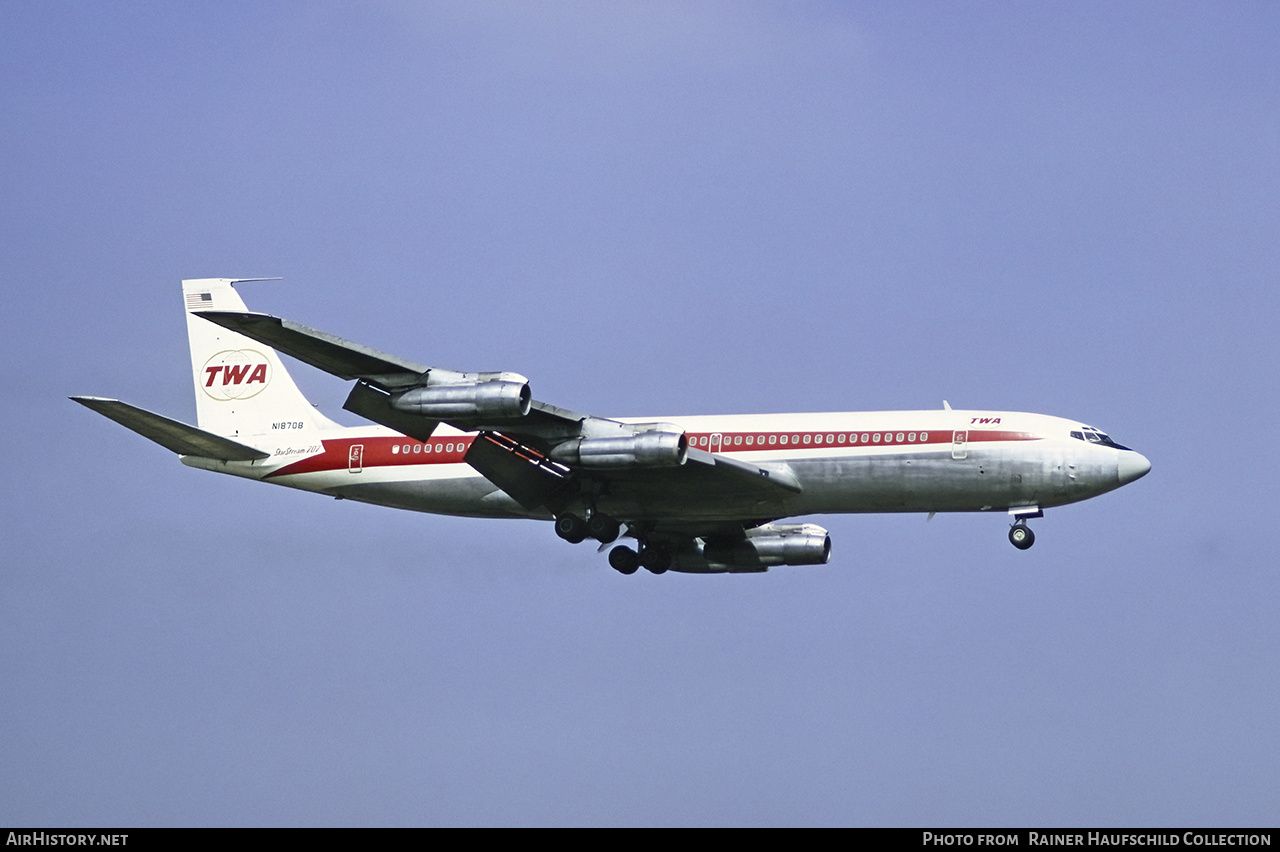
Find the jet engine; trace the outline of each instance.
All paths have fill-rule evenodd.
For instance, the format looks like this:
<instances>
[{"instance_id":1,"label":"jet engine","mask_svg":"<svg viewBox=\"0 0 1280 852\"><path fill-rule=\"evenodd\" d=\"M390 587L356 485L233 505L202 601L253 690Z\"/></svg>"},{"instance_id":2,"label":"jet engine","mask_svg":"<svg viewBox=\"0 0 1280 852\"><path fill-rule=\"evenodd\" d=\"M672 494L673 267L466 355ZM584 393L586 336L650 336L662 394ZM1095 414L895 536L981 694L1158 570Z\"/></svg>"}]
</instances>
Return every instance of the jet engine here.
<instances>
[{"instance_id":1,"label":"jet engine","mask_svg":"<svg viewBox=\"0 0 1280 852\"><path fill-rule=\"evenodd\" d=\"M463 376L460 382L455 375L435 384L429 380L426 385L410 389L392 398L392 407L399 411L440 420L498 420L522 417L529 412L532 400L530 387L524 377L511 373L501 373L491 378L482 375L473 379Z\"/></svg>"},{"instance_id":2,"label":"jet engine","mask_svg":"<svg viewBox=\"0 0 1280 852\"><path fill-rule=\"evenodd\" d=\"M685 432L672 429L655 428L629 435L612 437L581 438L562 443L551 451L550 457L564 463L592 469L675 467L685 464L688 451L688 440Z\"/></svg>"},{"instance_id":3,"label":"jet engine","mask_svg":"<svg viewBox=\"0 0 1280 852\"><path fill-rule=\"evenodd\" d=\"M711 538L691 548L678 551L674 556L673 570L692 573L747 572L758 572L777 565L806 565L827 564L832 546L826 529L814 524L766 524L748 531L740 538Z\"/></svg>"}]
</instances>

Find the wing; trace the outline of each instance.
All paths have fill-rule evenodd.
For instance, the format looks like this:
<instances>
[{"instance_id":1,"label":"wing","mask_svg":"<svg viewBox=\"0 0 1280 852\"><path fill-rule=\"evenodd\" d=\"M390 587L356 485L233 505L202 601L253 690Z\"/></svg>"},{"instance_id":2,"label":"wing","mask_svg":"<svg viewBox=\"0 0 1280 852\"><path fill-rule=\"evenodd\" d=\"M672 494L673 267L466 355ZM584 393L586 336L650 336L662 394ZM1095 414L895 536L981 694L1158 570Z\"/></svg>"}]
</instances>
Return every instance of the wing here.
<instances>
[{"instance_id":1,"label":"wing","mask_svg":"<svg viewBox=\"0 0 1280 852\"><path fill-rule=\"evenodd\" d=\"M764 467L690 448L681 427L668 423L630 423L582 414L534 400L525 377L510 372L459 372L405 360L281 318L258 313L217 311L197 313L203 318L272 347L342 379L356 382L343 408L419 440L427 440L440 422L482 436L472 444L465 461L529 510L546 508L555 513L606 494L614 505L628 507L618 516L625 521L688 517L691 508L715 505L717 514L754 518L774 515L765 508L783 496L799 493L802 486L784 465Z\"/></svg>"},{"instance_id":2,"label":"wing","mask_svg":"<svg viewBox=\"0 0 1280 852\"><path fill-rule=\"evenodd\" d=\"M526 410L498 404L485 405L503 391L527 393L527 380L513 373L461 372L419 364L274 316L248 312L209 311L196 313L205 319L267 345L340 378L358 381L343 408L420 440L428 439L440 421L468 431L512 428L549 449L565 437L576 434L587 416L530 400ZM468 407L466 400L469 392L482 398Z\"/></svg>"}]
</instances>

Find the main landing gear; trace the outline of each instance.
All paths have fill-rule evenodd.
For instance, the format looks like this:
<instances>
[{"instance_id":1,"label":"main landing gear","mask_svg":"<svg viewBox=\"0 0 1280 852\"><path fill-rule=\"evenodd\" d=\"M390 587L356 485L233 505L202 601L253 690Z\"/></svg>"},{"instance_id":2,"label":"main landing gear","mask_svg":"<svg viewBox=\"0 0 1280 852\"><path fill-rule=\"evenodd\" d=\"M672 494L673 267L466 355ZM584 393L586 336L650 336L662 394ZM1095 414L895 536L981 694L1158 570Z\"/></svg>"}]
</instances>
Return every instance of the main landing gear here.
<instances>
[{"instance_id":1,"label":"main landing gear","mask_svg":"<svg viewBox=\"0 0 1280 852\"><path fill-rule=\"evenodd\" d=\"M608 559L610 566L624 575L634 574L640 566L639 554L627 546L621 545L610 550Z\"/></svg>"},{"instance_id":2,"label":"main landing gear","mask_svg":"<svg viewBox=\"0 0 1280 852\"><path fill-rule=\"evenodd\" d=\"M577 544L589 537L606 544L616 541L621 531L621 524L610 516L594 511L585 521L581 516L566 513L555 518L555 530L557 535L570 543Z\"/></svg>"},{"instance_id":3,"label":"main landing gear","mask_svg":"<svg viewBox=\"0 0 1280 852\"><path fill-rule=\"evenodd\" d=\"M572 544L581 543L587 537L586 523L581 517L571 514L565 514L555 517L554 529L557 535Z\"/></svg>"},{"instance_id":4,"label":"main landing gear","mask_svg":"<svg viewBox=\"0 0 1280 852\"><path fill-rule=\"evenodd\" d=\"M621 531L621 525L617 520L598 512L594 512L585 522L586 531L588 536L605 544L611 543L617 539Z\"/></svg>"},{"instance_id":5,"label":"main landing gear","mask_svg":"<svg viewBox=\"0 0 1280 852\"><path fill-rule=\"evenodd\" d=\"M557 535L568 542L576 544L590 538L607 545L617 540L622 530L621 523L608 515L594 511L585 519L576 514L566 513L555 517L554 528ZM610 551L608 559L610 566L624 574L632 574L642 567L655 574L665 573L672 565L671 549L661 544L648 544L642 540L637 551L626 545L619 545Z\"/></svg>"},{"instance_id":6,"label":"main landing gear","mask_svg":"<svg viewBox=\"0 0 1280 852\"><path fill-rule=\"evenodd\" d=\"M626 575L633 574L639 567L643 567L655 575L664 573L671 567L672 559L669 549L656 545L642 545L638 553L627 545L621 545L610 550L609 559L610 566Z\"/></svg>"}]
</instances>

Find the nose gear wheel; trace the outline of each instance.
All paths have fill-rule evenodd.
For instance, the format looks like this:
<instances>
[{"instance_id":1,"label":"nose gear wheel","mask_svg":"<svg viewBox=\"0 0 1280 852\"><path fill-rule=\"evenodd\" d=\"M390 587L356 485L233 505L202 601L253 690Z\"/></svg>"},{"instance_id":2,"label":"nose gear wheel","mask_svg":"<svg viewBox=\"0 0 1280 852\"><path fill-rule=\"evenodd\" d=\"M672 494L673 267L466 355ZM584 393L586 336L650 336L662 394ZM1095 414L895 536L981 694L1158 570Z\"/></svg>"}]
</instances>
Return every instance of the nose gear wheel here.
<instances>
[{"instance_id":1,"label":"nose gear wheel","mask_svg":"<svg viewBox=\"0 0 1280 852\"><path fill-rule=\"evenodd\" d=\"M1011 527L1009 534L1009 540L1015 547L1021 550L1025 550L1029 548L1034 544L1035 538L1034 534L1025 522L1020 521Z\"/></svg>"}]
</instances>

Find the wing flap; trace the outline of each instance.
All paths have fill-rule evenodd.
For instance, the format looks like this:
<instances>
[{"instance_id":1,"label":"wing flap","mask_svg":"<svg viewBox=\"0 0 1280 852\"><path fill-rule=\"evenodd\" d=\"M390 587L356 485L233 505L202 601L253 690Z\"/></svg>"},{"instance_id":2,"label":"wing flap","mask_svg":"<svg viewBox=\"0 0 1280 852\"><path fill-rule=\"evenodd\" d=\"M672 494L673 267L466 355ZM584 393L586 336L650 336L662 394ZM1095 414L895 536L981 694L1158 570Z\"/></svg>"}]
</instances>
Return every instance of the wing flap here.
<instances>
[{"instance_id":1,"label":"wing flap","mask_svg":"<svg viewBox=\"0 0 1280 852\"><path fill-rule=\"evenodd\" d=\"M504 491L529 511L544 507L565 484L568 471L564 466L539 455L498 433L486 432L473 441L464 459L474 469Z\"/></svg>"},{"instance_id":2,"label":"wing flap","mask_svg":"<svg viewBox=\"0 0 1280 852\"><path fill-rule=\"evenodd\" d=\"M749 517L765 514L801 489L793 474L779 470L766 470L753 465L702 451L691 450L684 466L662 468L640 468L612 471L591 471L580 475L605 482L607 493L618 499L634 500L652 514L665 517L700 512L714 507Z\"/></svg>"},{"instance_id":3,"label":"wing flap","mask_svg":"<svg viewBox=\"0 0 1280 852\"><path fill-rule=\"evenodd\" d=\"M759 484L763 482L797 494L801 493L803 489L793 471L786 464L777 464L766 466L760 466L721 455L690 448L689 453L689 461L696 464L713 465L718 473L728 478L736 478L745 483Z\"/></svg>"},{"instance_id":4,"label":"wing flap","mask_svg":"<svg viewBox=\"0 0 1280 852\"><path fill-rule=\"evenodd\" d=\"M180 455L188 455L227 461L251 461L267 458L270 454L186 424L114 399L80 396L74 396L69 398Z\"/></svg>"},{"instance_id":5,"label":"wing flap","mask_svg":"<svg viewBox=\"0 0 1280 852\"><path fill-rule=\"evenodd\" d=\"M430 439L440 421L414 414L409 414L398 410L391 406L389 395L376 389L365 381L359 381L353 386L342 408L346 410L379 424L421 441L426 441Z\"/></svg>"},{"instance_id":6,"label":"wing flap","mask_svg":"<svg viewBox=\"0 0 1280 852\"><path fill-rule=\"evenodd\" d=\"M607 495L607 499L645 507L661 516L679 512L683 508L734 505L748 517L756 517L759 507L776 505L779 499L803 491L794 474L784 465L764 467L698 450L690 450L685 464L673 467L650 468L586 469L553 461L530 446L517 441L509 434L487 430L472 444L465 461L527 509L548 508L560 512L563 502L585 493Z\"/></svg>"}]
</instances>

